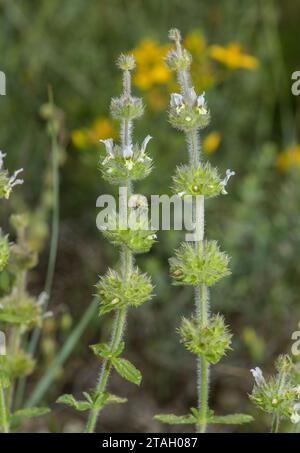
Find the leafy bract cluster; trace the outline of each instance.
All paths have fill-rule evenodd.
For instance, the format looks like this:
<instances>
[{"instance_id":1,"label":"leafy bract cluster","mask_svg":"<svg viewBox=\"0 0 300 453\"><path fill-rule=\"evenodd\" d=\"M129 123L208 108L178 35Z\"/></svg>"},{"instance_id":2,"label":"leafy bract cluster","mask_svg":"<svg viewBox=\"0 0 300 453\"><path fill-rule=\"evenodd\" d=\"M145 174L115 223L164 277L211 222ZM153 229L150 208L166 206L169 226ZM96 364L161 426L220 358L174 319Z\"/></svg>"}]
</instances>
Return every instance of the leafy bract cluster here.
<instances>
[{"instance_id":1,"label":"leafy bract cluster","mask_svg":"<svg viewBox=\"0 0 300 453\"><path fill-rule=\"evenodd\" d=\"M129 209L133 215L129 214L129 218L133 219L125 229L117 213L113 213L108 217L107 225L101 229L104 236L113 244L119 246L124 245L130 249L135 254L148 252L150 250L156 239L155 231L149 230L148 219L143 216L143 213L139 214L136 208Z\"/></svg>"},{"instance_id":2,"label":"leafy bract cluster","mask_svg":"<svg viewBox=\"0 0 300 453\"><path fill-rule=\"evenodd\" d=\"M18 176L23 170L24 169L20 169L14 172L13 176L9 176L9 172L4 168L4 159L6 155L1 150L0 152L0 199L4 198L8 199L12 191L13 187L14 187L23 183L23 180L18 178Z\"/></svg>"},{"instance_id":3,"label":"leafy bract cluster","mask_svg":"<svg viewBox=\"0 0 300 453\"><path fill-rule=\"evenodd\" d=\"M150 278L145 274L141 273L137 268L131 272L130 279L125 279L121 272L118 272L114 270L109 270L105 276L101 277L97 285L97 292L99 296L100 306L99 313L102 315L113 310L119 310L128 306L132 306L137 307L151 298L153 289Z\"/></svg>"},{"instance_id":4,"label":"leafy bract cluster","mask_svg":"<svg viewBox=\"0 0 300 453\"><path fill-rule=\"evenodd\" d=\"M264 377L261 370L257 367L251 370L255 380L255 384L249 397L260 409L269 414L273 414L280 419L289 419L292 423L296 424L300 423L300 396L299 373L296 372L297 367L288 355L283 355L278 358L276 365L277 375L272 375L267 378Z\"/></svg>"},{"instance_id":5,"label":"leafy bract cluster","mask_svg":"<svg viewBox=\"0 0 300 453\"><path fill-rule=\"evenodd\" d=\"M117 185L122 184L129 179L133 181L140 180L148 176L152 169L152 160L146 152L146 148L147 144L150 139L150 136L146 138L141 146L137 145L130 145L124 149L120 146L116 144L114 146L112 139L103 140L106 148L107 154L100 162L100 168L103 178L113 185Z\"/></svg>"},{"instance_id":6,"label":"leafy bract cluster","mask_svg":"<svg viewBox=\"0 0 300 453\"><path fill-rule=\"evenodd\" d=\"M222 193L223 187L223 183L219 176L217 169L212 167L207 161L207 163L192 167L185 165L177 167L176 172L173 178L173 184L172 188L175 193L179 194L183 198L188 195L195 196L202 195L208 198L214 197Z\"/></svg>"},{"instance_id":7,"label":"leafy bract cluster","mask_svg":"<svg viewBox=\"0 0 300 453\"><path fill-rule=\"evenodd\" d=\"M220 251L216 241L204 241L202 247L194 248L192 244L184 243L176 250L176 256L169 259L171 276L173 277L175 285L194 285L192 286L203 284L210 286L214 284L222 278L230 274L228 266L229 262L229 258L225 253Z\"/></svg>"},{"instance_id":8,"label":"leafy bract cluster","mask_svg":"<svg viewBox=\"0 0 300 453\"><path fill-rule=\"evenodd\" d=\"M224 319L221 315L213 315L211 317L206 325L201 325L198 320L194 317L190 319L183 318L180 328L178 329L181 338L181 342L185 345L186 349L200 357L205 357L209 363L216 364L222 357L230 347L232 334L231 336L228 328L225 324Z\"/></svg>"}]
</instances>

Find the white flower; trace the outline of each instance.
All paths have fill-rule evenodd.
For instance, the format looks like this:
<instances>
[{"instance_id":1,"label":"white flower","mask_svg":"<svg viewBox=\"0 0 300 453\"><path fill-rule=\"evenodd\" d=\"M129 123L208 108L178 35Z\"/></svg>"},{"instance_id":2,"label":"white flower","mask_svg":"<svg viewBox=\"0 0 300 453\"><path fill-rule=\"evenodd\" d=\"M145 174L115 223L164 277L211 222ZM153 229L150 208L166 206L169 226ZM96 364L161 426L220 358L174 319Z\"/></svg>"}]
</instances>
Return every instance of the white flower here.
<instances>
[{"instance_id":1,"label":"white flower","mask_svg":"<svg viewBox=\"0 0 300 453\"><path fill-rule=\"evenodd\" d=\"M204 115L207 114L207 110L205 98L205 92L202 93L202 94L197 97L197 106L199 113Z\"/></svg>"},{"instance_id":2,"label":"white flower","mask_svg":"<svg viewBox=\"0 0 300 453\"><path fill-rule=\"evenodd\" d=\"M297 412L293 412L290 418L291 422L294 424L298 424L300 420L300 416Z\"/></svg>"},{"instance_id":3,"label":"white flower","mask_svg":"<svg viewBox=\"0 0 300 453\"><path fill-rule=\"evenodd\" d=\"M147 199L144 195L138 194L133 194L135 195L131 195L128 201L128 207L131 208L135 209L148 207L148 203Z\"/></svg>"},{"instance_id":4,"label":"white flower","mask_svg":"<svg viewBox=\"0 0 300 453\"><path fill-rule=\"evenodd\" d=\"M180 192L177 194L179 198L182 198L186 193L187 192L183 191L181 192Z\"/></svg>"},{"instance_id":5,"label":"white flower","mask_svg":"<svg viewBox=\"0 0 300 453\"><path fill-rule=\"evenodd\" d=\"M188 89L188 94L192 102L193 105L195 103L197 99L197 95L195 91L194 87L192 87Z\"/></svg>"},{"instance_id":6,"label":"white flower","mask_svg":"<svg viewBox=\"0 0 300 453\"><path fill-rule=\"evenodd\" d=\"M300 421L300 414L298 412L300 409L300 403L296 403L293 407L293 409L292 414L290 418L292 423L295 424L299 423Z\"/></svg>"},{"instance_id":7,"label":"white flower","mask_svg":"<svg viewBox=\"0 0 300 453\"><path fill-rule=\"evenodd\" d=\"M150 135L147 135L144 140L141 147L141 154L144 154L145 151L148 143L152 138Z\"/></svg>"},{"instance_id":8,"label":"white flower","mask_svg":"<svg viewBox=\"0 0 300 453\"><path fill-rule=\"evenodd\" d=\"M133 145L131 144L129 145L128 145L123 149L122 153L124 158L126 159L130 159L133 155Z\"/></svg>"},{"instance_id":9,"label":"white flower","mask_svg":"<svg viewBox=\"0 0 300 453\"><path fill-rule=\"evenodd\" d=\"M102 140L98 140L103 143L104 143L106 150L107 153L110 158L114 157L113 143L113 139L111 138L109 139Z\"/></svg>"},{"instance_id":10,"label":"white flower","mask_svg":"<svg viewBox=\"0 0 300 453\"><path fill-rule=\"evenodd\" d=\"M156 234L152 234L147 237L150 239L156 239L157 237L157 235Z\"/></svg>"},{"instance_id":11,"label":"white flower","mask_svg":"<svg viewBox=\"0 0 300 453\"><path fill-rule=\"evenodd\" d=\"M259 367L257 367L255 368L250 370L255 380L256 384L256 385L260 386L265 384L265 380L263 376L262 371Z\"/></svg>"},{"instance_id":12,"label":"white flower","mask_svg":"<svg viewBox=\"0 0 300 453\"><path fill-rule=\"evenodd\" d=\"M0 152L0 171L3 167L4 159L4 157L7 155L5 154L1 151Z\"/></svg>"},{"instance_id":13,"label":"white flower","mask_svg":"<svg viewBox=\"0 0 300 453\"><path fill-rule=\"evenodd\" d=\"M222 188L221 193L223 194L227 194L227 190L226 192L225 188L231 176L235 175L235 172L230 170L231 169L227 169L226 171L226 175L224 179L221 182Z\"/></svg>"},{"instance_id":14,"label":"white flower","mask_svg":"<svg viewBox=\"0 0 300 453\"><path fill-rule=\"evenodd\" d=\"M22 168L18 170L14 172L14 173L9 179L7 186L5 190L5 198L8 199L13 188L14 187L17 185L20 185L24 183L23 179L20 179L16 177L23 171L23 168Z\"/></svg>"},{"instance_id":15,"label":"white flower","mask_svg":"<svg viewBox=\"0 0 300 453\"><path fill-rule=\"evenodd\" d=\"M172 92L170 101L171 107L180 107L182 106L184 102L183 97L181 94L175 93L173 93Z\"/></svg>"}]
</instances>

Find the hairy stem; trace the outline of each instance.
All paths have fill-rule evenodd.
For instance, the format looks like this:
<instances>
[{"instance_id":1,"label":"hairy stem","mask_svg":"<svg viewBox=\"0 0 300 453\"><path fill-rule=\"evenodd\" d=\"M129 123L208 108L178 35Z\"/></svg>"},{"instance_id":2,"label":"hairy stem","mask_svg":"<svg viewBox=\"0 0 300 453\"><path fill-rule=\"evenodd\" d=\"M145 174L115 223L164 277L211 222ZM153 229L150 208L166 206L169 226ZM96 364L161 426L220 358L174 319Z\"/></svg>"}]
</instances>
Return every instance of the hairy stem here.
<instances>
[{"instance_id":1,"label":"hairy stem","mask_svg":"<svg viewBox=\"0 0 300 453\"><path fill-rule=\"evenodd\" d=\"M111 351L116 350L122 340L126 322L126 315L127 311L125 307L116 313L114 323L114 328L110 344ZM106 388L112 366L110 361L105 360L101 369L96 390L97 400L101 399ZM122 274L125 281L129 281L133 266L133 255L129 248L123 245L121 253L121 264ZM127 146L131 144L132 140L131 137L132 125L130 120L123 120L121 124L121 145L123 149ZM101 408L93 408L90 412L89 418L85 430L86 433L93 433ZM123 81L124 85L124 92L130 95L130 76L129 71L125 72ZM132 185L131 180L127 180L124 185L127 189L125 203L126 201L126 211L127 213L128 200L132 193Z\"/></svg>"},{"instance_id":2,"label":"hairy stem","mask_svg":"<svg viewBox=\"0 0 300 453\"><path fill-rule=\"evenodd\" d=\"M5 395L4 390L1 386L0 391L0 425L2 428L3 433L9 433L9 425L6 406L5 399Z\"/></svg>"}]
</instances>

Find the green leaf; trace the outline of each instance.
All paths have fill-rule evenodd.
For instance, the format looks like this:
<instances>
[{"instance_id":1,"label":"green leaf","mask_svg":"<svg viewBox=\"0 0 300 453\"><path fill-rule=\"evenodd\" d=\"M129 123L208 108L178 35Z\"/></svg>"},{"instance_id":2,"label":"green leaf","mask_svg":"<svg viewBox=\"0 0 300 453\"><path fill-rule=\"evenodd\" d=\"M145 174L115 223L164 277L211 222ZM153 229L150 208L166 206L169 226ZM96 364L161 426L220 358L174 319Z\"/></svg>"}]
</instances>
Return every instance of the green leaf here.
<instances>
[{"instance_id":1,"label":"green leaf","mask_svg":"<svg viewBox=\"0 0 300 453\"><path fill-rule=\"evenodd\" d=\"M123 404L127 402L127 398L123 398L112 394L107 393L107 400L106 398L105 404Z\"/></svg>"},{"instance_id":2,"label":"green leaf","mask_svg":"<svg viewBox=\"0 0 300 453\"><path fill-rule=\"evenodd\" d=\"M129 381L137 385L140 385L142 378L140 371L129 361L126 359L120 358L116 358L118 359L113 359L112 363L115 369L120 376Z\"/></svg>"},{"instance_id":3,"label":"green leaf","mask_svg":"<svg viewBox=\"0 0 300 453\"><path fill-rule=\"evenodd\" d=\"M239 413L235 414L222 416L212 416L206 421L210 424L241 424L248 423L252 421L253 421L253 417L249 415L245 414L240 414Z\"/></svg>"},{"instance_id":4,"label":"green leaf","mask_svg":"<svg viewBox=\"0 0 300 453\"><path fill-rule=\"evenodd\" d=\"M95 355L104 359L110 360L110 359L118 357L122 352L124 348L125 344L124 342L121 342L115 351L111 351L111 346L105 343L101 343L93 345L90 346Z\"/></svg>"},{"instance_id":5,"label":"green leaf","mask_svg":"<svg viewBox=\"0 0 300 453\"><path fill-rule=\"evenodd\" d=\"M25 418L36 417L44 415L50 412L50 409L46 407L34 407L30 408L26 408L18 410L12 414L11 418L12 422L19 418Z\"/></svg>"},{"instance_id":6,"label":"green leaf","mask_svg":"<svg viewBox=\"0 0 300 453\"><path fill-rule=\"evenodd\" d=\"M94 405L88 401L80 401L76 400L72 394L64 394L58 398L56 402L61 404L65 404L72 407L79 411L85 411L91 409Z\"/></svg>"},{"instance_id":7,"label":"green leaf","mask_svg":"<svg viewBox=\"0 0 300 453\"><path fill-rule=\"evenodd\" d=\"M172 414L161 414L155 416L154 419L163 423L170 424L196 424L196 420L192 414L182 415L184 416L179 416Z\"/></svg>"}]
</instances>

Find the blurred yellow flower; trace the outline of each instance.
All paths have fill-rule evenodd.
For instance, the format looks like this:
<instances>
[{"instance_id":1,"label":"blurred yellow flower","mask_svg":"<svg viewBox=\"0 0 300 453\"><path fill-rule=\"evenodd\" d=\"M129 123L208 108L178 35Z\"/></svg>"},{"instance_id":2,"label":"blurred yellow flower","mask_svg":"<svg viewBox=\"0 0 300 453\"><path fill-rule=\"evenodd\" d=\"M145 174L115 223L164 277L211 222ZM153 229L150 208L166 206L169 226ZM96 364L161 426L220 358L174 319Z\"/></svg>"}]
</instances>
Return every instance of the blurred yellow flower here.
<instances>
[{"instance_id":1,"label":"blurred yellow flower","mask_svg":"<svg viewBox=\"0 0 300 453\"><path fill-rule=\"evenodd\" d=\"M203 148L204 152L209 153L213 153L219 147L221 140L221 136L219 132L217 131L212 131L204 138L203 143Z\"/></svg>"},{"instance_id":2,"label":"blurred yellow flower","mask_svg":"<svg viewBox=\"0 0 300 453\"><path fill-rule=\"evenodd\" d=\"M159 45L154 41L150 39L143 39L137 48L133 49L132 53L135 57L137 65L133 80L136 86L143 90L147 90L156 85L166 84L171 78L171 73L164 63L164 58L170 48L170 45Z\"/></svg>"},{"instance_id":3,"label":"blurred yellow flower","mask_svg":"<svg viewBox=\"0 0 300 453\"><path fill-rule=\"evenodd\" d=\"M210 46L210 55L213 59L218 61L226 66L231 69L235 69L242 68L251 70L256 69L259 65L259 60L253 56L242 52L240 44L236 42L231 42L227 44L227 46L223 47L219 45L214 45Z\"/></svg>"},{"instance_id":4,"label":"blurred yellow flower","mask_svg":"<svg viewBox=\"0 0 300 453\"><path fill-rule=\"evenodd\" d=\"M77 129L77 130L72 131L71 136L72 141L75 147L79 149L82 149L86 147L87 145L87 136L85 130L81 129Z\"/></svg>"},{"instance_id":5,"label":"blurred yellow flower","mask_svg":"<svg viewBox=\"0 0 300 453\"><path fill-rule=\"evenodd\" d=\"M105 117L99 117L95 119L90 128L82 128L72 131L71 135L72 141L75 147L79 149L84 149L90 145L96 144L101 139L112 138L116 138L116 131L113 125L110 120Z\"/></svg>"},{"instance_id":6,"label":"blurred yellow flower","mask_svg":"<svg viewBox=\"0 0 300 453\"><path fill-rule=\"evenodd\" d=\"M147 96L147 103L152 110L155 111L159 111L163 110L166 106L168 102L168 96L163 94L160 89L154 88L153 88L148 91Z\"/></svg>"},{"instance_id":7,"label":"blurred yellow flower","mask_svg":"<svg viewBox=\"0 0 300 453\"><path fill-rule=\"evenodd\" d=\"M194 54L198 55L202 53L206 50L206 41L204 35L198 30L194 30L192 31L186 35L184 42L184 46L192 53L190 54Z\"/></svg>"},{"instance_id":8,"label":"blurred yellow flower","mask_svg":"<svg viewBox=\"0 0 300 453\"><path fill-rule=\"evenodd\" d=\"M295 144L297 145L292 145L290 146L285 150L280 153L277 158L277 166L280 170L284 171L295 165L298 166L300 165L300 144Z\"/></svg>"}]
</instances>

